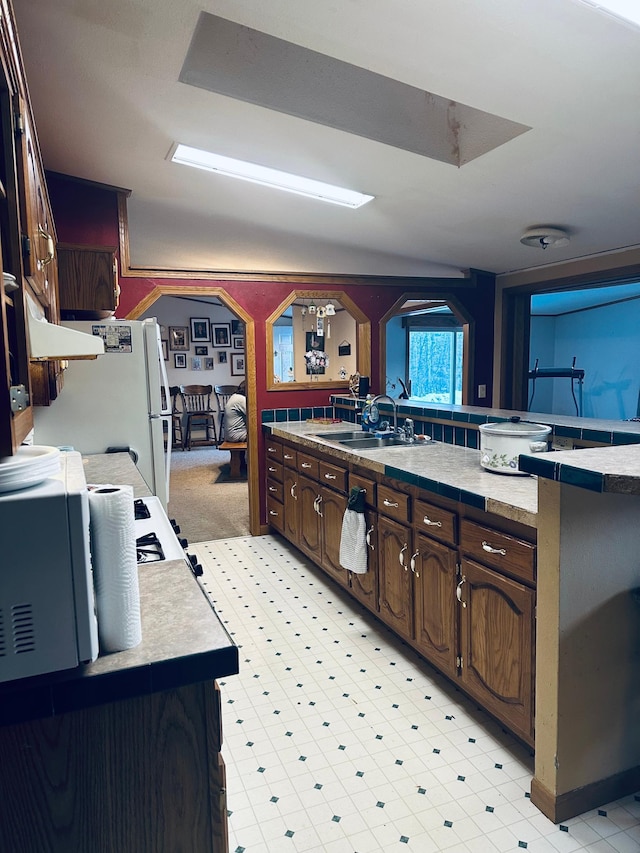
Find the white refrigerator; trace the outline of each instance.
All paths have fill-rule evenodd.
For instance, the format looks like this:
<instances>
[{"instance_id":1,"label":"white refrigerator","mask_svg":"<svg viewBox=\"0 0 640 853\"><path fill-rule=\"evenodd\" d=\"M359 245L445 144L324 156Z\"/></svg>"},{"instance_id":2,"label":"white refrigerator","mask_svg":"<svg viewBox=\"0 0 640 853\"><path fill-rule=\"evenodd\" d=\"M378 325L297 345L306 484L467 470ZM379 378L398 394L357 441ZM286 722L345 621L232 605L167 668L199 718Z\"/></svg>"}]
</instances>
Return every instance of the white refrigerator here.
<instances>
[{"instance_id":1,"label":"white refrigerator","mask_svg":"<svg viewBox=\"0 0 640 853\"><path fill-rule=\"evenodd\" d=\"M95 321L66 321L63 325L102 337L105 345L105 353L92 360L71 360L64 374L64 386L58 399L49 407L35 407L34 412L34 443L39 445L70 446L83 454L103 453L109 448L129 448L137 458L137 467L153 494L158 495L166 511L169 495L171 436L171 404L158 323L154 318L138 321L112 319Z\"/></svg>"}]
</instances>

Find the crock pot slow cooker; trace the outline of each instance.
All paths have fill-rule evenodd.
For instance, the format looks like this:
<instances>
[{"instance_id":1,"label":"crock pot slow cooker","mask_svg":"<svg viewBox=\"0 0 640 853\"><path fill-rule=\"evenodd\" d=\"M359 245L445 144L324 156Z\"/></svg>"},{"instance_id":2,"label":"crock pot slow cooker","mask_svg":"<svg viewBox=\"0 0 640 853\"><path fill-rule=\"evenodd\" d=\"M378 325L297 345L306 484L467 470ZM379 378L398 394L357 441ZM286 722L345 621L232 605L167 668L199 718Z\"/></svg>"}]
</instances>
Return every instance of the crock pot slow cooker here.
<instances>
[{"instance_id":1,"label":"crock pot slow cooker","mask_svg":"<svg viewBox=\"0 0 640 853\"><path fill-rule=\"evenodd\" d=\"M514 418L510 421L484 424L479 425L480 435L481 465L486 469L497 473L522 475L527 473L519 470L518 463L518 455L545 452L549 449L549 436L551 432L551 427Z\"/></svg>"}]
</instances>

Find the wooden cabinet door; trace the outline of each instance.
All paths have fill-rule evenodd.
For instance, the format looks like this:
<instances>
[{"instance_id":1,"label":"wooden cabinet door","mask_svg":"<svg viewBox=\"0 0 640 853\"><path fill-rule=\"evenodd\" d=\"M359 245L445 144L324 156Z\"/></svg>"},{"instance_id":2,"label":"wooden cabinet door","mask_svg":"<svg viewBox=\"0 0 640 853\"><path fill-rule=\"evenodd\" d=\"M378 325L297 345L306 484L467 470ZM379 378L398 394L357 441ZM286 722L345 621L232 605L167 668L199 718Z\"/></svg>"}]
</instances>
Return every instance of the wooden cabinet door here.
<instances>
[{"instance_id":1,"label":"wooden cabinet door","mask_svg":"<svg viewBox=\"0 0 640 853\"><path fill-rule=\"evenodd\" d=\"M321 524L322 520L316 509L317 500L320 495L320 488L317 482L299 475L297 491L299 506L299 534L298 545L303 552L317 563L321 564L322 551L321 546Z\"/></svg>"},{"instance_id":2,"label":"wooden cabinet door","mask_svg":"<svg viewBox=\"0 0 640 853\"><path fill-rule=\"evenodd\" d=\"M62 244L58 245L58 276L60 311L63 319L77 320L109 317L114 313L117 306L119 293L115 257L115 247L72 246Z\"/></svg>"},{"instance_id":3,"label":"wooden cabinet door","mask_svg":"<svg viewBox=\"0 0 640 853\"><path fill-rule=\"evenodd\" d=\"M533 725L534 590L465 558L462 562L459 609L461 624L461 680L467 690L479 699L489 711L502 720L517 734L532 744Z\"/></svg>"},{"instance_id":4,"label":"wooden cabinet door","mask_svg":"<svg viewBox=\"0 0 640 853\"><path fill-rule=\"evenodd\" d=\"M415 547L410 563L414 576L414 596L415 638L420 652L443 671L451 676L456 674L457 641L456 614L456 551L424 535L417 534L415 538Z\"/></svg>"},{"instance_id":5,"label":"wooden cabinet door","mask_svg":"<svg viewBox=\"0 0 640 853\"><path fill-rule=\"evenodd\" d=\"M413 597L412 582L413 576L409 568L411 533L409 528L379 514L378 529L379 612L382 618L399 633L411 639L413 635Z\"/></svg>"},{"instance_id":6,"label":"wooden cabinet door","mask_svg":"<svg viewBox=\"0 0 640 853\"><path fill-rule=\"evenodd\" d=\"M284 529L284 535L292 544L297 545L299 540L299 508L300 502L298 498L298 475L296 471L285 467L283 470L283 477Z\"/></svg>"},{"instance_id":7,"label":"wooden cabinet door","mask_svg":"<svg viewBox=\"0 0 640 853\"><path fill-rule=\"evenodd\" d=\"M49 267L54 261L55 233L44 176L40 159L38 144L34 130L31 124L30 113L24 101L18 95L15 102L15 108L20 115L19 123L21 131L17 136L17 156L21 214L21 225L23 244L23 261L25 275L29 278L39 300L46 309L51 303L50 291L55 288L55 281L49 274Z\"/></svg>"},{"instance_id":8,"label":"wooden cabinet door","mask_svg":"<svg viewBox=\"0 0 640 853\"><path fill-rule=\"evenodd\" d=\"M342 527L344 515L347 505L347 499L346 495L321 486L318 508L322 522L322 566L330 575L344 586L348 586L348 571L340 565L339 555Z\"/></svg>"},{"instance_id":9,"label":"wooden cabinet door","mask_svg":"<svg viewBox=\"0 0 640 853\"><path fill-rule=\"evenodd\" d=\"M378 556L377 533L377 512L368 508L365 512L365 518L367 542L367 572L363 574L350 573L350 585L353 595L375 613L379 609L378 594Z\"/></svg>"}]
</instances>

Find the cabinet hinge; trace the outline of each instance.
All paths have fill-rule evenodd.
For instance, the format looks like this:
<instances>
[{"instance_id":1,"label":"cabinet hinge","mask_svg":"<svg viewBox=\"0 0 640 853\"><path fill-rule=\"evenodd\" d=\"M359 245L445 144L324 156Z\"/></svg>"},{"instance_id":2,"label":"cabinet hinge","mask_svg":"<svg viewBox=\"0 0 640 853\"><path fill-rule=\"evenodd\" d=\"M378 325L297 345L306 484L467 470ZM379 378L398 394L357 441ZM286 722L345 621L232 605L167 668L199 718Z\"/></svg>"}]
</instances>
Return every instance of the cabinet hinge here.
<instances>
[{"instance_id":1,"label":"cabinet hinge","mask_svg":"<svg viewBox=\"0 0 640 853\"><path fill-rule=\"evenodd\" d=\"M461 564L458 560L458 562L456 562L456 576L459 577L461 576L462 572L461 568Z\"/></svg>"},{"instance_id":2,"label":"cabinet hinge","mask_svg":"<svg viewBox=\"0 0 640 853\"><path fill-rule=\"evenodd\" d=\"M25 258L29 258L31 254L31 243L30 238L26 235L22 233L21 237L23 257Z\"/></svg>"},{"instance_id":3,"label":"cabinet hinge","mask_svg":"<svg viewBox=\"0 0 640 853\"><path fill-rule=\"evenodd\" d=\"M10 391L10 395L11 409L12 413L15 413L23 411L29 406L29 396L24 385L18 385L16 386L11 386Z\"/></svg>"},{"instance_id":4,"label":"cabinet hinge","mask_svg":"<svg viewBox=\"0 0 640 853\"><path fill-rule=\"evenodd\" d=\"M462 656L457 656L456 659L456 666L459 670L463 668L463 660Z\"/></svg>"},{"instance_id":5,"label":"cabinet hinge","mask_svg":"<svg viewBox=\"0 0 640 853\"><path fill-rule=\"evenodd\" d=\"M24 118L21 112L16 112L14 115L14 123L15 131L16 135L21 135L25 132Z\"/></svg>"}]
</instances>

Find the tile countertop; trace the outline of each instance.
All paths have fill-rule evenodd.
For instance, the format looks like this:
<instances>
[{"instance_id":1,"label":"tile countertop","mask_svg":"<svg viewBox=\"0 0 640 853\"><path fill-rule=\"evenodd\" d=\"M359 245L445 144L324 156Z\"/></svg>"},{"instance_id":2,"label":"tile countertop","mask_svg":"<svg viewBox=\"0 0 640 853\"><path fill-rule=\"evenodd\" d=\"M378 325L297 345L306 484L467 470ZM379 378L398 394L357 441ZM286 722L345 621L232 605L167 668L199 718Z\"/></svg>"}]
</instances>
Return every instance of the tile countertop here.
<instances>
[{"instance_id":1,"label":"tile countertop","mask_svg":"<svg viewBox=\"0 0 640 853\"><path fill-rule=\"evenodd\" d=\"M480 451L432 441L423 447L398 447L370 450L348 450L342 446L322 439L322 433L338 432L341 428L353 429L355 425L348 423L324 426L302 422L265 424L273 435L294 440L302 447L323 451L340 460L354 462L389 477L409 482L427 490L532 527L537 526L537 482L534 477L497 474L480 467Z\"/></svg>"},{"instance_id":2,"label":"tile countertop","mask_svg":"<svg viewBox=\"0 0 640 853\"><path fill-rule=\"evenodd\" d=\"M238 650L184 560L139 566L139 579L143 641L133 649L99 656L95 662L72 669L0 684L0 725L41 718L92 706L152 693L235 674L239 671ZM149 489L126 453L90 456L84 459L87 481L134 486L135 497L149 496Z\"/></svg>"}]
</instances>

